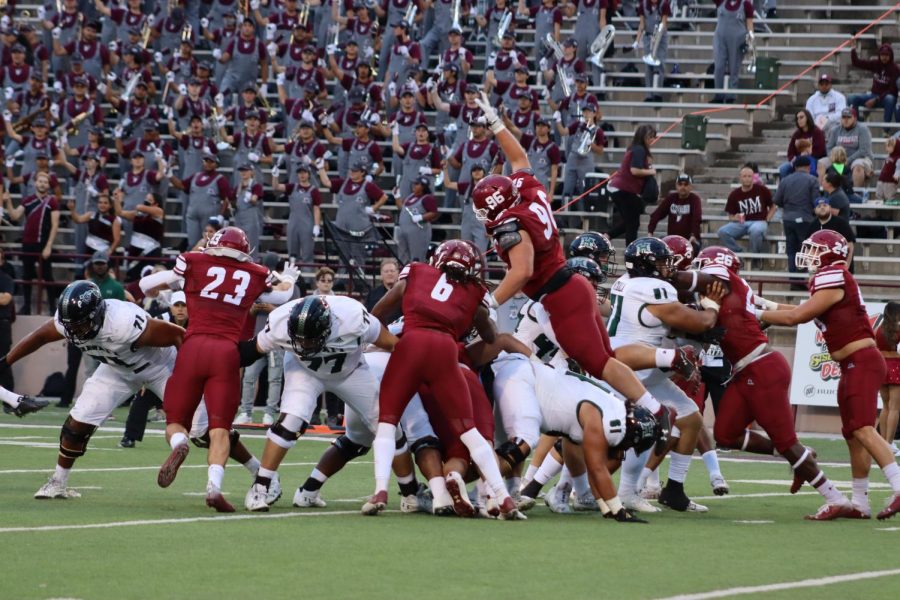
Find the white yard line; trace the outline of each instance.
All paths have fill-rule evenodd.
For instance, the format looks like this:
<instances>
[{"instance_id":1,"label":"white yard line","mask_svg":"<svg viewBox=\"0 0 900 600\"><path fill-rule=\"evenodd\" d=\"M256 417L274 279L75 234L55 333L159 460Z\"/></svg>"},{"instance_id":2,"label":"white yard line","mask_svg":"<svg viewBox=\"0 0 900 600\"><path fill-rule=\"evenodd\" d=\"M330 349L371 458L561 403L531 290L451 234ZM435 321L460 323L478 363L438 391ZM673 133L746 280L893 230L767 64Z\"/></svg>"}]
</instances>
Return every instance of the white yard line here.
<instances>
[{"instance_id":1,"label":"white yard line","mask_svg":"<svg viewBox=\"0 0 900 600\"><path fill-rule=\"evenodd\" d=\"M117 467L101 468L80 468L76 467L72 470L76 473L93 473L116 472L139 471L159 471L160 465L153 465L151 466ZM43 469L16 469L0 470L0 475L17 474L44 474L52 472L54 468L47 468ZM284 467L303 466L315 466L318 462L289 462L280 464L280 468ZM183 465L179 469L208 469L207 465ZM344 466L361 465L370 465L375 464L371 461L352 461Z\"/></svg>"},{"instance_id":2,"label":"white yard line","mask_svg":"<svg viewBox=\"0 0 900 600\"><path fill-rule=\"evenodd\" d=\"M0 534L10 533L50 532L55 531L115 528L124 527L147 526L194 523L201 522L215 522L257 519L261 520L272 519L282 519L300 517L360 515L359 510L348 511L290 512L271 514L238 514L230 516L219 516L184 518L162 519L154 519L66 525L52 525L32 527L20 527L0 528ZM386 513L398 513L400 510L387 510Z\"/></svg>"},{"instance_id":3,"label":"white yard line","mask_svg":"<svg viewBox=\"0 0 900 600\"><path fill-rule=\"evenodd\" d=\"M731 494L720 496L713 495L711 496L692 496L691 500L700 500L704 501L715 500L726 500L731 499L754 498L773 497L792 496L799 496L818 495L818 492L810 491L800 492L794 494L787 492L758 493L742 494Z\"/></svg>"},{"instance_id":4,"label":"white yard line","mask_svg":"<svg viewBox=\"0 0 900 600\"><path fill-rule=\"evenodd\" d=\"M7 440L0 440L0 446L17 446L37 448L48 448L59 449L59 443L41 442ZM120 448L112 448L92 447L91 451L113 451L117 452L123 450Z\"/></svg>"},{"instance_id":5,"label":"white yard line","mask_svg":"<svg viewBox=\"0 0 900 600\"><path fill-rule=\"evenodd\" d=\"M0 423L0 429L47 429L57 431L61 430L59 425L40 425L36 424L32 425L20 423ZM330 443L334 441L334 437L325 437L311 435L307 436L303 436L297 441L304 442L302 441L325 442ZM266 439L265 433L251 433L241 430L241 437L252 439ZM115 427L104 425L99 428L98 431L107 432L124 433L124 427ZM163 436L165 432L160 429L148 429L145 431L145 435L159 436Z\"/></svg>"},{"instance_id":6,"label":"white yard line","mask_svg":"<svg viewBox=\"0 0 900 600\"><path fill-rule=\"evenodd\" d=\"M728 479L729 483L741 483L767 485L790 486L792 482L791 480L759 479ZM869 482L870 489L891 489L890 483L882 482ZM849 481L831 480L829 481L839 488L851 489L853 483Z\"/></svg>"},{"instance_id":7,"label":"white yard line","mask_svg":"<svg viewBox=\"0 0 900 600\"><path fill-rule=\"evenodd\" d=\"M664 598L659 600L701 600L751 594L757 594L787 590L821 587L840 583L900 575L900 569L890 569L892 570L868 571L834 576L755 586L738 587L699 593L673 596Z\"/></svg>"}]
</instances>

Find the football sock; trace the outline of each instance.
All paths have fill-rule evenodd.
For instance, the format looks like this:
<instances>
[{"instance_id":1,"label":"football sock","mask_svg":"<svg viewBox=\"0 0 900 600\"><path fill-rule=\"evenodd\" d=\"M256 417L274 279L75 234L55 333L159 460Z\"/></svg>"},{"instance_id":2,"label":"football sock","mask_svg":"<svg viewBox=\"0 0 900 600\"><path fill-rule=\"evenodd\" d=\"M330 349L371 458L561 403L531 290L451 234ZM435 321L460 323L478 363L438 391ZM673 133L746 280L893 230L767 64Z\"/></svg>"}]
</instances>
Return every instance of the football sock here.
<instances>
[{"instance_id":1,"label":"football sock","mask_svg":"<svg viewBox=\"0 0 900 600\"><path fill-rule=\"evenodd\" d=\"M562 463L558 462L552 453L548 453L541 465L534 475L533 480L539 486L538 489L559 473L563 467Z\"/></svg>"},{"instance_id":2,"label":"football sock","mask_svg":"<svg viewBox=\"0 0 900 600\"><path fill-rule=\"evenodd\" d=\"M821 470L809 483L818 491L829 504L845 504L847 501L841 492L836 489L832 482L831 483Z\"/></svg>"},{"instance_id":3,"label":"football sock","mask_svg":"<svg viewBox=\"0 0 900 600\"><path fill-rule=\"evenodd\" d=\"M661 405L649 392L646 392L637 400L636 405L641 406L645 408L655 415L660 411Z\"/></svg>"},{"instance_id":4,"label":"football sock","mask_svg":"<svg viewBox=\"0 0 900 600\"><path fill-rule=\"evenodd\" d=\"M460 439L466 446L469 451L472 460L478 468L493 493L492 496L502 503L509 495L505 487L503 479L498 466L493 448L476 429L472 428L461 435Z\"/></svg>"},{"instance_id":5,"label":"football sock","mask_svg":"<svg viewBox=\"0 0 900 600\"><path fill-rule=\"evenodd\" d=\"M900 494L900 466L895 462L893 462L882 469L884 474L891 486L894 494Z\"/></svg>"},{"instance_id":6,"label":"football sock","mask_svg":"<svg viewBox=\"0 0 900 600\"><path fill-rule=\"evenodd\" d=\"M522 479L518 477L512 477L506 479L506 483L507 491L513 496L519 492L521 485Z\"/></svg>"},{"instance_id":7,"label":"football sock","mask_svg":"<svg viewBox=\"0 0 900 600\"><path fill-rule=\"evenodd\" d=\"M394 456L396 426L389 423L379 423L377 427L375 440L372 445L374 452L375 474L375 486L376 492L382 491L386 491L390 480L391 468Z\"/></svg>"},{"instance_id":8,"label":"football sock","mask_svg":"<svg viewBox=\"0 0 900 600\"><path fill-rule=\"evenodd\" d=\"M637 491L643 490L647 486L647 482L653 471L646 467L643 467L637 481L636 488Z\"/></svg>"},{"instance_id":9,"label":"football sock","mask_svg":"<svg viewBox=\"0 0 900 600\"><path fill-rule=\"evenodd\" d=\"M171 437L169 442L170 446L173 450L182 444L187 444L189 440L185 434L181 432L175 432Z\"/></svg>"},{"instance_id":10,"label":"football sock","mask_svg":"<svg viewBox=\"0 0 900 600\"><path fill-rule=\"evenodd\" d=\"M434 504L441 506L445 506L452 505L452 500L449 496L449 492L447 491L445 477L439 476L433 478L428 481L428 484L432 494Z\"/></svg>"},{"instance_id":11,"label":"football sock","mask_svg":"<svg viewBox=\"0 0 900 600\"><path fill-rule=\"evenodd\" d=\"M659 368L670 368L675 359L676 355L676 349L657 349L655 353L656 367Z\"/></svg>"},{"instance_id":12,"label":"football sock","mask_svg":"<svg viewBox=\"0 0 900 600\"><path fill-rule=\"evenodd\" d=\"M267 469L263 467L260 467L257 472L254 484L262 484L268 489L277 471Z\"/></svg>"},{"instance_id":13,"label":"football sock","mask_svg":"<svg viewBox=\"0 0 900 600\"><path fill-rule=\"evenodd\" d=\"M397 476L397 480L399 485L401 495L406 496L415 495L418 489L418 482L416 481L414 472L404 476Z\"/></svg>"},{"instance_id":14,"label":"football sock","mask_svg":"<svg viewBox=\"0 0 900 600\"><path fill-rule=\"evenodd\" d=\"M721 477L722 475L719 464L716 450L711 450L701 455L711 480L714 477Z\"/></svg>"},{"instance_id":15,"label":"football sock","mask_svg":"<svg viewBox=\"0 0 900 600\"><path fill-rule=\"evenodd\" d=\"M660 480L659 469L651 471L644 485L651 485L658 488L660 487Z\"/></svg>"},{"instance_id":16,"label":"football sock","mask_svg":"<svg viewBox=\"0 0 900 600\"><path fill-rule=\"evenodd\" d=\"M573 489L577 497L580 497L585 495L591 491L587 473L585 472L578 476L572 478Z\"/></svg>"},{"instance_id":17,"label":"football sock","mask_svg":"<svg viewBox=\"0 0 900 600\"><path fill-rule=\"evenodd\" d=\"M538 471L538 466L534 465L534 463L530 463L526 469L523 479L523 481L527 482L534 478L534 474Z\"/></svg>"},{"instance_id":18,"label":"football sock","mask_svg":"<svg viewBox=\"0 0 900 600\"><path fill-rule=\"evenodd\" d=\"M649 456L649 450L637 456L632 448L626 452L623 463L619 487L619 496L633 496L636 492L636 486L641 470L646 463L646 461Z\"/></svg>"},{"instance_id":19,"label":"football sock","mask_svg":"<svg viewBox=\"0 0 900 600\"><path fill-rule=\"evenodd\" d=\"M852 496L851 501L856 507L864 511L868 511L870 507L868 495L869 482L869 478L853 478L852 483Z\"/></svg>"},{"instance_id":20,"label":"football sock","mask_svg":"<svg viewBox=\"0 0 900 600\"><path fill-rule=\"evenodd\" d=\"M315 468L314 468L309 477L304 483L302 487L304 491L314 492L319 490L328 478L328 477Z\"/></svg>"},{"instance_id":21,"label":"football sock","mask_svg":"<svg viewBox=\"0 0 900 600\"><path fill-rule=\"evenodd\" d=\"M56 465L54 476L57 481L63 485L67 483L69 475L71 469L62 467L58 465Z\"/></svg>"},{"instance_id":22,"label":"football sock","mask_svg":"<svg viewBox=\"0 0 900 600\"><path fill-rule=\"evenodd\" d=\"M210 484L214 486L217 490L221 490L224 476L224 468L222 465L214 464L208 466L208 480Z\"/></svg>"},{"instance_id":23,"label":"football sock","mask_svg":"<svg viewBox=\"0 0 900 600\"><path fill-rule=\"evenodd\" d=\"M668 479L683 483L690 465L691 460L691 456L672 451L670 454L670 463L668 475Z\"/></svg>"},{"instance_id":24,"label":"football sock","mask_svg":"<svg viewBox=\"0 0 900 600\"><path fill-rule=\"evenodd\" d=\"M560 487L566 484L572 484L572 477L570 472L568 468L564 465L561 472L560 477L558 484Z\"/></svg>"},{"instance_id":25,"label":"football sock","mask_svg":"<svg viewBox=\"0 0 900 600\"><path fill-rule=\"evenodd\" d=\"M258 472L260 468L260 464L259 460L255 457L251 456L250 460L243 464L243 465L251 474L255 476Z\"/></svg>"},{"instance_id":26,"label":"football sock","mask_svg":"<svg viewBox=\"0 0 900 600\"><path fill-rule=\"evenodd\" d=\"M14 393L4 388L0 387L0 399L4 403L8 404L11 408L17 408L20 402L20 395Z\"/></svg>"}]
</instances>

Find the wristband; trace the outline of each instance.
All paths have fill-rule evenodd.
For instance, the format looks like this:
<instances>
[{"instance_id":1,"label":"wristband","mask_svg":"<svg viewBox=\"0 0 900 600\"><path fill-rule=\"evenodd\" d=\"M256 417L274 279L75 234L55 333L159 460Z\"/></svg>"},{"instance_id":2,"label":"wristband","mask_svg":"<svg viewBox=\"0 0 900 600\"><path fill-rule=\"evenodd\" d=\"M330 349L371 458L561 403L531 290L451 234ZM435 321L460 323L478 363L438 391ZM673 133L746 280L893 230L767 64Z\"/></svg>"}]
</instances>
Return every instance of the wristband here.
<instances>
[{"instance_id":1,"label":"wristband","mask_svg":"<svg viewBox=\"0 0 900 600\"><path fill-rule=\"evenodd\" d=\"M606 504L610 513L614 515L624 508L623 507L622 503L618 496L614 496L614 497L610 499L605 501Z\"/></svg>"},{"instance_id":2,"label":"wristband","mask_svg":"<svg viewBox=\"0 0 900 600\"><path fill-rule=\"evenodd\" d=\"M778 310L778 303L772 301L764 298L758 298L761 305L760 307L766 310Z\"/></svg>"},{"instance_id":3,"label":"wristband","mask_svg":"<svg viewBox=\"0 0 900 600\"><path fill-rule=\"evenodd\" d=\"M489 307L490 308L497 310L500 306L493 294L494 293L490 293L488 294L487 295L488 299Z\"/></svg>"},{"instance_id":4,"label":"wristband","mask_svg":"<svg viewBox=\"0 0 900 600\"><path fill-rule=\"evenodd\" d=\"M499 118L488 126L494 134L498 134L502 131L506 130L506 127L502 120Z\"/></svg>"},{"instance_id":5,"label":"wristband","mask_svg":"<svg viewBox=\"0 0 900 600\"><path fill-rule=\"evenodd\" d=\"M758 308L754 310L756 318L758 321L762 321L762 316L765 311L764 309L760 309Z\"/></svg>"},{"instance_id":6,"label":"wristband","mask_svg":"<svg viewBox=\"0 0 900 600\"><path fill-rule=\"evenodd\" d=\"M720 309L719 304L709 298L702 298L699 303L703 308L714 311L718 313Z\"/></svg>"},{"instance_id":7,"label":"wristband","mask_svg":"<svg viewBox=\"0 0 900 600\"><path fill-rule=\"evenodd\" d=\"M692 274L692 281L690 286L688 290L686 291L691 292L695 292L698 281L698 272L693 270L689 272Z\"/></svg>"}]
</instances>

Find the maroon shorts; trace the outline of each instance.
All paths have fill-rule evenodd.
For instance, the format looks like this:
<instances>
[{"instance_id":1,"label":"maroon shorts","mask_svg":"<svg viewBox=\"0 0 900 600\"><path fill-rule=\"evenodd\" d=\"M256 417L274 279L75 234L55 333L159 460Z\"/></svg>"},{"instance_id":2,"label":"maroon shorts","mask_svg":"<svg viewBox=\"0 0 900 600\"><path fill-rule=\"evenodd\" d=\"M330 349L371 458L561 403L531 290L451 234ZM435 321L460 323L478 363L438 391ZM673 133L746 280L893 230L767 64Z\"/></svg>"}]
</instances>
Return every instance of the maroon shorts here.
<instances>
[{"instance_id":1,"label":"maroon shorts","mask_svg":"<svg viewBox=\"0 0 900 600\"><path fill-rule=\"evenodd\" d=\"M837 398L842 424L842 434L846 440L852 438L854 431L867 426L874 426L877 416L877 397L880 387L885 380L886 368L885 362L879 350L873 346L855 352L840 362L841 376L837 392Z\"/></svg>"},{"instance_id":2,"label":"maroon shorts","mask_svg":"<svg viewBox=\"0 0 900 600\"><path fill-rule=\"evenodd\" d=\"M190 430L194 413L202 398L205 399L210 429L230 429L240 402L240 364L237 344L226 339L210 335L194 334L187 338L179 350L172 375L167 382L163 405L168 423L178 423Z\"/></svg>"},{"instance_id":3,"label":"maroon shorts","mask_svg":"<svg viewBox=\"0 0 900 600\"><path fill-rule=\"evenodd\" d=\"M428 388L422 387L419 391L423 404L436 435L443 446L443 459L459 458L467 462L471 459L467 449L460 439L460 435L464 432L455 430L451 425L451 420L447 419L443 413L442 408ZM462 370L472 402L473 414L476 429L490 444L493 440L494 430L494 419L491 405L479 378L477 374L468 368Z\"/></svg>"},{"instance_id":4,"label":"maroon shorts","mask_svg":"<svg viewBox=\"0 0 900 600\"><path fill-rule=\"evenodd\" d=\"M791 382L791 370L786 360L779 352L771 352L753 362L738 373L728 384L719 405L714 430L716 442L728 448L740 448L743 442L745 430L754 420L766 431L778 452L782 453L798 442L788 392Z\"/></svg>"},{"instance_id":5,"label":"maroon shorts","mask_svg":"<svg viewBox=\"0 0 900 600\"><path fill-rule=\"evenodd\" d=\"M595 291L586 278L576 274L557 290L542 297L541 303L548 313L551 324L561 348L587 372L600 380L606 363L613 354L607 332L598 309Z\"/></svg>"},{"instance_id":6,"label":"maroon shorts","mask_svg":"<svg viewBox=\"0 0 900 600\"><path fill-rule=\"evenodd\" d=\"M886 375L883 384L886 385L900 385L900 358L885 358L886 368Z\"/></svg>"}]
</instances>

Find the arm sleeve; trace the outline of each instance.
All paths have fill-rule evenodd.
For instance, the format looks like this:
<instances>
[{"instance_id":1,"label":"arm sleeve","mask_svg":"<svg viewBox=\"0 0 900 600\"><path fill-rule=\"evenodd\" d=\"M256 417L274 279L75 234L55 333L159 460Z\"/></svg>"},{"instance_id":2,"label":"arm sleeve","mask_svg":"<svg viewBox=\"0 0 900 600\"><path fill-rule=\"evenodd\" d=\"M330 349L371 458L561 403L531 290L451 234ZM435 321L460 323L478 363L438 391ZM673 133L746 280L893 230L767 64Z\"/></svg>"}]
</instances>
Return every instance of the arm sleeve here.
<instances>
[{"instance_id":1,"label":"arm sleeve","mask_svg":"<svg viewBox=\"0 0 900 600\"><path fill-rule=\"evenodd\" d=\"M259 301L279 306L291 300L293 293L293 288L285 290L273 290L269 292L265 292L258 297Z\"/></svg>"},{"instance_id":2,"label":"arm sleeve","mask_svg":"<svg viewBox=\"0 0 900 600\"><path fill-rule=\"evenodd\" d=\"M382 326L380 321L363 309L364 331L361 336L362 341L367 344L373 344L378 338L380 334Z\"/></svg>"},{"instance_id":3,"label":"arm sleeve","mask_svg":"<svg viewBox=\"0 0 900 600\"><path fill-rule=\"evenodd\" d=\"M140 289L145 293L149 290L164 285L171 287L174 283L183 282L183 276L186 265L184 261L183 256L179 256L176 262L175 270L160 271L141 278L140 283Z\"/></svg>"},{"instance_id":4,"label":"arm sleeve","mask_svg":"<svg viewBox=\"0 0 900 600\"><path fill-rule=\"evenodd\" d=\"M271 333L271 320L267 320L266 326L257 334L256 339L257 346L264 353L270 352L276 349L276 344Z\"/></svg>"}]
</instances>

